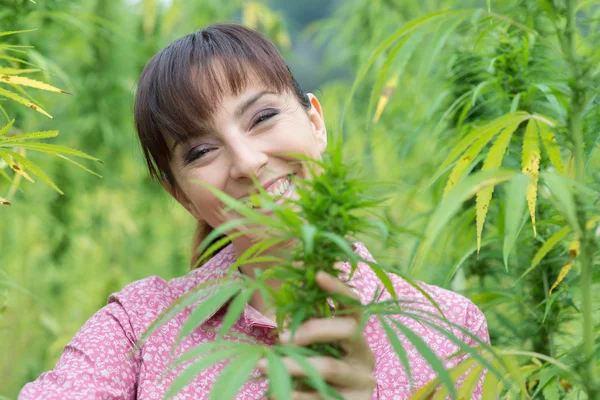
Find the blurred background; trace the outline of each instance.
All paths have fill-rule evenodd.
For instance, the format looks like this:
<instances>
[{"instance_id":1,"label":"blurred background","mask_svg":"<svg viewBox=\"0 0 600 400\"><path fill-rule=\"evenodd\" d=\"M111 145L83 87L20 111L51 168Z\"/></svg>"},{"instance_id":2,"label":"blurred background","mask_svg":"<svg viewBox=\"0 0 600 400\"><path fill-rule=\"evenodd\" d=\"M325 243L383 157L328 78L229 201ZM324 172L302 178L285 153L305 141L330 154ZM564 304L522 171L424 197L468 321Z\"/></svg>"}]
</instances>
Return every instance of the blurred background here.
<instances>
[{"instance_id":1,"label":"blurred background","mask_svg":"<svg viewBox=\"0 0 600 400\"><path fill-rule=\"evenodd\" d=\"M453 144L465 119L497 116L510 110L521 87L532 78L534 68L519 63L521 50L532 45L503 27L491 26L486 37L479 37L451 20L410 38L390 65L379 59L357 87L346 113L342 114L358 70L383 40L410 19L451 7L489 7L487 1L401 0L276 0L254 1L230 0L0 0L0 31L36 30L6 37L5 43L30 46L12 54L44 69L32 76L68 91L71 95L27 90L28 94L55 118L51 119L13 102L0 102L21 132L60 130L60 136L50 142L78 149L101 159L103 163L83 163L103 178L99 178L50 155L27 152L66 194L60 195L42 182L22 182L18 187L0 180L0 197L9 193L12 205L0 209L0 395L13 399L23 385L54 366L65 344L94 312L105 304L108 296L132 281L153 275L168 279L188 272L194 221L158 184L149 180L132 124L133 96L138 75L151 56L175 39L213 22L240 22L261 31L277 44L303 88L321 98L329 133L343 133L346 155L364 175L388 183L386 212L397 226L420 233L443 192L444 182L433 177ZM473 202L465 205L458 219L447 227L419 270L411 272L415 278L453 289L470 297L487 313L493 344L557 355L568 336L579 334L571 322L574 306L571 292L565 291L546 309L547 285L554 281L567 256L567 249L555 249L549 262L516 285L515 281L542 242L531 237L531 226L526 225L507 271L502 262L502 194L490 207L482 252L476 256ZM397 237L391 248L370 242L372 252L381 260L405 270L416 244L416 236L409 233ZM526 17L535 13L535 1L502 1L493 4ZM489 81L485 99L472 91L484 81ZM547 237L554 228L550 223L537 228L541 237ZM478 106L467 109L455 105L467 97ZM377 72L384 68L396 72L383 82ZM520 159L509 154L505 163L519 169ZM590 169L598 173L598 157L590 154Z\"/></svg>"}]
</instances>

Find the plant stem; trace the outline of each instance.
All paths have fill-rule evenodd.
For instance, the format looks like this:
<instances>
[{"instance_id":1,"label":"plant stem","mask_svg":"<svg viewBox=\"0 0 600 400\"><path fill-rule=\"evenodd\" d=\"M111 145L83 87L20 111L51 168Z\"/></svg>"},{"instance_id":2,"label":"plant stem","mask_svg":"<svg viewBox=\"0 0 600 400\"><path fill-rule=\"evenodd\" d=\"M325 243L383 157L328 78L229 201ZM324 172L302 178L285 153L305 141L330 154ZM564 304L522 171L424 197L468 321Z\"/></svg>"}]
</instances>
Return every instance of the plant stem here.
<instances>
[{"instance_id":1,"label":"plant stem","mask_svg":"<svg viewBox=\"0 0 600 400\"><path fill-rule=\"evenodd\" d=\"M575 169L575 177L578 182L585 184L585 165L584 144L583 115L586 99L586 93L581 66L581 61L577 53L575 38L576 20L575 12L576 0L566 0L566 24L561 42L571 74L570 78L571 98L571 112L569 118L569 130L574 147L573 154ZM594 345L594 326L592 294L593 253L594 245L586 229L586 219L583 201L577 201L579 229L580 251L582 304L583 322L583 341L585 358L584 379L588 394L588 398L593 399L600 398L600 392L597 384L596 373L596 365Z\"/></svg>"}]
</instances>

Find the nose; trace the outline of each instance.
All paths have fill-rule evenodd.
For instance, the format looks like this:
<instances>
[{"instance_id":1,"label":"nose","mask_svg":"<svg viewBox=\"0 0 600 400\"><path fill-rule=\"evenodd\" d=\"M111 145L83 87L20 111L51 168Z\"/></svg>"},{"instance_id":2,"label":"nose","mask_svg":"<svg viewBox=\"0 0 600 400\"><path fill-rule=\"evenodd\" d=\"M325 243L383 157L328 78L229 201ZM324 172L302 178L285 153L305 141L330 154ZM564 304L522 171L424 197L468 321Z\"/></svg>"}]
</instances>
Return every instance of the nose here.
<instances>
[{"instance_id":1,"label":"nose","mask_svg":"<svg viewBox=\"0 0 600 400\"><path fill-rule=\"evenodd\" d=\"M230 144L229 149L232 160L230 170L230 177L233 179L237 179L257 177L263 166L267 164L268 160L268 156L254 145L247 140L242 139Z\"/></svg>"}]
</instances>

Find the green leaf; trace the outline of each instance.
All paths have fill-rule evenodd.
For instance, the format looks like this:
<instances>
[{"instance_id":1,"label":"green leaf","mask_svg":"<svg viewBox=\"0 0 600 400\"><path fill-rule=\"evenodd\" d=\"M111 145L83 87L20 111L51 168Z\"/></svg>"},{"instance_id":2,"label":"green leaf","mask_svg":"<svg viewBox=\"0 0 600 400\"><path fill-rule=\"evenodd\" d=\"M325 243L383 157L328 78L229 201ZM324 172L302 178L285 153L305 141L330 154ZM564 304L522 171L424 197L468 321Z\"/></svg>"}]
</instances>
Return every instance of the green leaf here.
<instances>
[{"instance_id":1,"label":"green leaf","mask_svg":"<svg viewBox=\"0 0 600 400\"><path fill-rule=\"evenodd\" d=\"M230 361L230 362L223 370L217 379L211 391L210 396L210 400L234 399L240 389L248 379L249 376L255 368L257 363L261 356L262 350L258 351L255 349L249 349Z\"/></svg>"},{"instance_id":2,"label":"green leaf","mask_svg":"<svg viewBox=\"0 0 600 400\"><path fill-rule=\"evenodd\" d=\"M513 178L515 174L515 171L499 170L494 171L480 171L467 177L458 184L444 199L437 207L430 220L425 230L425 238L420 244L416 251L412 261L410 270L415 271L420 265L422 258L429 250L432 245L436 243L438 237L441 232L447 225L450 220L462 206L463 202L471 197L480 190L491 185L495 185Z\"/></svg>"},{"instance_id":3,"label":"green leaf","mask_svg":"<svg viewBox=\"0 0 600 400\"><path fill-rule=\"evenodd\" d=\"M462 154L478 139L483 135L489 135L491 140L494 135L501 130L521 120L521 121L528 115L525 113L520 112L512 114L508 114L498 118L480 127L474 128L457 143L452 149L449 154L434 174L436 178L442 173Z\"/></svg>"},{"instance_id":4,"label":"green leaf","mask_svg":"<svg viewBox=\"0 0 600 400\"><path fill-rule=\"evenodd\" d=\"M364 64L360 68L349 93L342 112L341 121L343 121L356 91L359 85L365 77L372 65L378 57L398 40L406 35L410 34L421 27L438 18L455 16L465 14L465 11L460 11L452 10L450 11L443 11L432 13L409 22L398 29L384 40L378 45Z\"/></svg>"},{"instance_id":5,"label":"green leaf","mask_svg":"<svg viewBox=\"0 0 600 400\"><path fill-rule=\"evenodd\" d=\"M432 368L434 372L438 375L440 381L448 390L453 399L456 399L456 391L454 387L454 383L448 371L444 366L442 362L438 357L428 346L422 338L421 338L411 330L398 321L392 320L393 323L415 348L418 352Z\"/></svg>"},{"instance_id":6,"label":"green leaf","mask_svg":"<svg viewBox=\"0 0 600 400\"><path fill-rule=\"evenodd\" d=\"M266 357L268 362L267 371L269 378L269 390L271 393L275 400L287 400L291 398L292 392L292 381L285 365L279 356L272 352L268 352Z\"/></svg>"},{"instance_id":7,"label":"green leaf","mask_svg":"<svg viewBox=\"0 0 600 400\"><path fill-rule=\"evenodd\" d=\"M19 154L11 150L3 149L1 152L8 155L18 162L22 167L26 169L41 180L47 184L60 194L64 194L58 187L42 169L32 162Z\"/></svg>"},{"instance_id":8,"label":"green leaf","mask_svg":"<svg viewBox=\"0 0 600 400\"><path fill-rule=\"evenodd\" d=\"M305 252L312 255L314 248L314 242L317 231L317 229L315 226L308 224L303 224L301 229L303 242L304 242Z\"/></svg>"},{"instance_id":9,"label":"green leaf","mask_svg":"<svg viewBox=\"0 0 600 400\"><path fill-rule=\"evenodd\" d=\"M483 164L482 171L495 170L500 167L510 141L514 132L519 127L520 121L505 128L499 136L490 150ZM476 220L477 242L478 253L481 246L481 239L483 228L493 194L494 189L494 185L491 185L477 192L476 197Z\"/></svg>"},{"instance_id":10,"label":"green leaf","mask_svg":"<svg viewBox=\"0 0 600 400\"><path fill-rule=\"evenodd\" d=\"M542 174L542 175L546 184L550 190L553 198L557 200L560 206L559 209L575 233L580 234L583 228L579 224L576 213L576 207L571 187L568 181L565 177L547 172Z\"/></svg>"},{"instance_id":11,"label":"green leaf","mask_svg":"<svg viewBox=\"0 0 600 400\"><path fill-rule=\"evenodd\" d=\"M526 199L526 189L530 179L526 176L518 173L507 186L506 193L505 210L505 221L503 247L503 260L506 271L508 271L508 259L512 249L520 231L524 218Z\"/></svg>"},{"instance_id":12,"label":"green leaf","mask_svg":"<svg viewBox=\"0 0 600 400\"><path fill-rule=\"evenodd\" d=\"M444 192L445 195L461 180L473 162L486 145L502 130L515 126L514 130L522 122L529 117L529 114L519 112L501 117L480 128L476 128L469 136L475 134L474 139L470 146L460 158L454 167L448 179Z\"/></svg>"},{"instance_id":13,"label":"green leaf","mask_svg":"<svg viewBox=\"0 0 600 400\"><path fill-rule=\"evenodd\" d=\"M4 135L10 130L13 125L15 121L15 119L12 119L9 123L1 128L0 129L0 137Z\"/></svg>"},{"instance_id":14,"label":"green leaf","mask_svg":"<svg viewBox=\"0 0 600 400\"><path fill-rule=\"evenodd\" d=\"M391 296L394 298L396 297L396 292L393 283L390 278L382 268L377 263L367 262L367 263L371 269L377 276Z\"/></svg>"},{"instance_id":15,"label":"green leaf","mask_svg":"<svg viewBox=\"0 0 600 400\"><path fill-rule=\"evenodd\" d=\"M403 345L398 337L396 333L391 327L385 320L386 319L380 316L378 319L384 330L390 342L403 366L406 373L408 377L410 387L413 387L413 381L412 372L407 354L405 349Z\"/></svg>"},{"instance_id":16,"label":"green leaf","mask_svg":"<svg viewBox=\"0 0 600 400\"><path fill-rule=\"evenodd\" d=\"M100 162L100 160L81 151L73 149L63 146L50 144L40 143L20 143L10 142L10 146L17 146L31 150L36 151L47 153L55 155L60 154L68 155ZM0 146L4 147L7 141L0 142Z\"/></svg>"},{"instance_id":17,"label":"green leaf","mask_svg":"<svg viewBox=\"0 0 600 400\"><path fill-rule=\"evenodd\" d=\"M0 139L0 144L9 143L22 140L37 139L44 139L57 137L59 133L58 130L34 132L22 134L11 136L5 139ZM0 130L0 136L2 136L2 132Z\"/></svg>"},{"instance_id":18,"label":"green leaf","mask_svg":"<svg viewBox=\"0 0 600 400\"><path fill-rule=\"evenodd\" d=\"M227 312L219 329L218 340L223 338L224 335L228 333L232 326L238 321L250 299L255 291L251 289L246 289L239 292L231 302L228 308Z\"/></svg>"},{"instance_id":19,"label":"green leaf","mask_svg":"<svg viewBox=\"0 0 600 400\"><path fill-rule=\"evenodd\" d=\"M16 102L24 105L47 116L52 119L54 118L44 110L38 106L26 99L13 92L0 88L0 95L10 99Z\"/></svg>"},{"instance_id":20,"label":"green leaf","mask_svg":"<svg viewBox=\"0 0 600 400\"><path fill-rule=\"evenodd\" d=\"M163 399L170 399L181 390L189 383L198 376L200 372L209 367L239 354L240 349L236 347L237 348L228 348L205 355L198 361L189 365L179 374L167 391Z\"/></svg>"},{"instance_id":21,"label":"green leaf","mask_svg":"<svg viewBox=\"0 0 600 400\"><path fill-rule=\"evenodd\" d=\"M555 137L552 131L550 126L544 123L538 123L539 133L543 144L547 154L551 162L554 167L561 175L564 174L564 169L563 165L560 151L560 147L557 145Z\"/></svg>"},{"instance_id":22,"label":"green leaf","mask_svg":"<svg viewBox=\"0 0 600 400\"><path fill-rule=\"evenodd\" d=\"M28 30L24 30L8 31L0 32L0 36L4 36L16 34L31 32L38 30L36 29L26 29Z\"/></svg>"},{"instance_id":23,"label":"green leaf","mask_svg":"<svg viewBox=\"0 0 600 400\"><path fill-rule=\"evenodd\" d=\"M532 260L529 268L518 278L515 284L537 267L537 266L546 255L568 234L572 231L570 226L566 226L554 234L542 245L534 256Z\"/></svg>"},{"instance_id":24,"label":"green leaf","mask_svg":"<svg viewBox=\"0 0 600 400\"><path fill-rule=\"evenodd\" d=\"M195 330L203 322L212 315L213 315L228 301L237 293L241 290L238 285L221 285L213 293L201 301L191 313L183 325L178 336L177 343L181 342L184 338Z\"/></svg>"}]
</instances>

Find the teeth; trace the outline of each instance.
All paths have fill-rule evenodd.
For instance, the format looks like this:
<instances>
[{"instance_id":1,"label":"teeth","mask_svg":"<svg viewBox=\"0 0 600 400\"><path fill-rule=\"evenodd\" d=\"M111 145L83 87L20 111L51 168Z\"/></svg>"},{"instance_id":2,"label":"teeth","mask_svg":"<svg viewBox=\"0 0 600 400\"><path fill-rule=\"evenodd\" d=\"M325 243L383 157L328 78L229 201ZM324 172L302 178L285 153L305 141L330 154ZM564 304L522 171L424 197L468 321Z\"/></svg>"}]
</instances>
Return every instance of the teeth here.
<instances>
[{"instance_id":1,"label":"teeth","mask_svg":"<svg viewBox=\"0 0 600 400\"><path fill-rule=\"evenodd\" d=\"M288 190L290 183L289 177L285 177L284 179L277 182L271 187L267 193L273 197L281 196L283 194ZM252 209L257 207L252 203L250 199L243 202L243 204Z\"/></svg>"}]
</instances>

